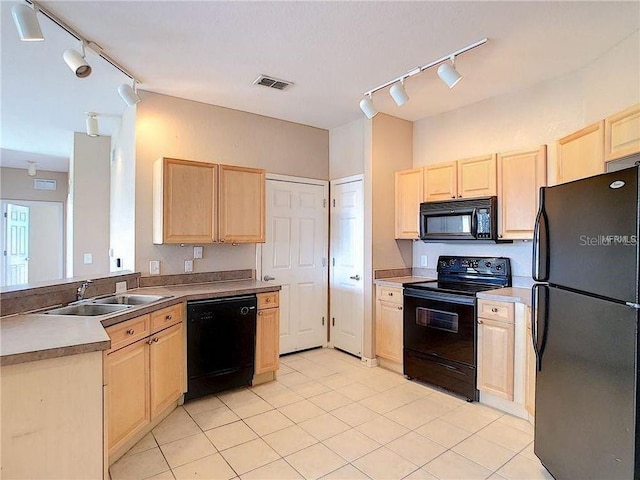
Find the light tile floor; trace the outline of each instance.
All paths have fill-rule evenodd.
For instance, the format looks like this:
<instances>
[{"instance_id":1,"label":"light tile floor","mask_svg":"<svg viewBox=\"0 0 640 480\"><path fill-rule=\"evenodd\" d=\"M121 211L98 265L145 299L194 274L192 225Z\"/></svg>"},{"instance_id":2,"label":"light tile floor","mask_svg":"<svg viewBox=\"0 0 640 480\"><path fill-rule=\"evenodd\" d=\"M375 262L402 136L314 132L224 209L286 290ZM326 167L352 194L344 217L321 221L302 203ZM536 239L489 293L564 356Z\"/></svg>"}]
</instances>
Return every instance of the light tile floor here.
<instances>
[{"instance_id":1,"label":"light tile floor","mask_svg":"<svg viewBox=\"0 0 640 480\"><path fill-rule=\"evenodd\" d=\"M552 479L533 453L533 429L529 423L480 404L467 402L423 385L408 381L401 375L379 368L368 368L355 358L333 349L319 349L282 357L278 380L252 388L238 389L189 402L176 410L110 468L112 480L129 479L331 479Z\"/></svg>"}]
</instances>

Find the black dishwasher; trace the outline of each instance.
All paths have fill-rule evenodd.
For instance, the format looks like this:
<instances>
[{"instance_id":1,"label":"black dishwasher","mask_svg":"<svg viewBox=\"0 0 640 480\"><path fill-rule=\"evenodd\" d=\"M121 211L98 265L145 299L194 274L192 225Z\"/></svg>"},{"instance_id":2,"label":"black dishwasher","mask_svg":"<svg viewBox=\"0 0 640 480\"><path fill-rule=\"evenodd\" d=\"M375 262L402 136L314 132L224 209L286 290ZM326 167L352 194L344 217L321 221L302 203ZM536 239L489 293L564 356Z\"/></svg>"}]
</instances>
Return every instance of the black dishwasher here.
<instances>
[{"instance_id":1,"label":"black dishwasher","mask_svg":"<svg viewBox=\"0 0 640 480\"><path fill-rule=\"evenodd\" d=\"M187 302L187 374L188 380L186 400L192 399L231 388L250 384L253 377L255 351L257 300L255 295L236 296Z\"/></svg>"}]
</instances>

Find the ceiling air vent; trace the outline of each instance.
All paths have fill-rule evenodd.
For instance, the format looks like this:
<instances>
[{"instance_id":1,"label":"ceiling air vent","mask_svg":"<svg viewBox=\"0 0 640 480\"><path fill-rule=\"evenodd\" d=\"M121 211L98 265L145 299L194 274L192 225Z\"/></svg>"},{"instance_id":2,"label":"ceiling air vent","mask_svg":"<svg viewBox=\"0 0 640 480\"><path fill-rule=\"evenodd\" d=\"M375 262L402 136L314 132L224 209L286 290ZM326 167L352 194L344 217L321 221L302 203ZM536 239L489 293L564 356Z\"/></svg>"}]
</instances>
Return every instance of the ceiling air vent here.
<instances>
[{"instance_id":1,"label":"ceiling air vent","mask_svg":"<svg viewBox=\"0 0 640 480\"><path fill-rule=\"evenodd\" d=\"M259 85L272 88L279 90L285 90L293 85L293 82L286 81L263 75L261 75L253 82L255 85Z\"/></svg>"}]
</instances>

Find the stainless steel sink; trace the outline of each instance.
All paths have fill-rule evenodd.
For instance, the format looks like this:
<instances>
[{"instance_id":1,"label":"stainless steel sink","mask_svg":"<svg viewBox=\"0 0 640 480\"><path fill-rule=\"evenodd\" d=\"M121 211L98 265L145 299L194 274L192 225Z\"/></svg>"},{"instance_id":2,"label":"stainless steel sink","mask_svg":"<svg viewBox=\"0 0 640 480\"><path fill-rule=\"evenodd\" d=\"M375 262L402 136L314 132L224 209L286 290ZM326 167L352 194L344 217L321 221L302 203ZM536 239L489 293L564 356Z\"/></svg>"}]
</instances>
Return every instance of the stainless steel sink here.
<instances>
[{"instance_id":1,"label":"stainless steel sink","mask_svg":"<svg viewBox=\"0 0 640 480\"><path fill-rule=\"evenodd\" d=\"M91 316L97 316L110 314L126 310L132 308L132 305L117 305L99 304L87 303L83 304L69 305L65 307L58 308L44 312L44 314L55 315Z\"/></svg>"},{"instance_id":2,"label":"stainless steel sink","mask_svg":"<svg viewBox=\"0 0 640 480\"><path fill-rule=\"evenodd\" d=\"M90 304L104 304L108 305L111 304L128 305L132 306L137 305L146 305L169 297L158 295L126 294L116 294L109 296L90 300Z\"/></svg>"}]
</instances>

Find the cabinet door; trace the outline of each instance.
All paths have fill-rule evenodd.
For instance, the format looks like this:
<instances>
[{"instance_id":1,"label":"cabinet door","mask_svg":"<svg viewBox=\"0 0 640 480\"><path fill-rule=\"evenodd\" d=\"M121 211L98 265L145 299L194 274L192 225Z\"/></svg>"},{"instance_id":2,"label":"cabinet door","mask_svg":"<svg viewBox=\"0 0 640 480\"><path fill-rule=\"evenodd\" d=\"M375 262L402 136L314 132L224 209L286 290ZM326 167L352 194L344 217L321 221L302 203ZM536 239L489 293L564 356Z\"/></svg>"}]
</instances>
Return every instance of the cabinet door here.
<instances>
[{"instance_id":1,"label":"cabinet door","mask_svg":"<svg viewBox=\"0 0 640 480\"><path fill-rule=\"evenodd\" d=\"M599 174L605 172L604 157L604 121L601 121L561 139L557 143L558 152L557 155L557 174L556 183L558 184Z\"/></svg>"},{"instance_id":2,"label":"cabinet door","mask_svg":"<svg viewBox=\"0 0 640 480\"><path fill-rule=\"evenodd\" d=\"M212 164L167 158L156 160L153 175L153 242L157 244L166 243L211 243L216 241L216 175L217 165Z\"/></svg>"},{"instance_id":3,"label":"cabinet door","mask_svg":"<svg viewBox=\"0 0 640 480\"><path fill-rule=\"evenodd\" d=\"M183 323L180 323L157 333L149 337L150 351L150 357L149 361L151 418L154 418L182 395L184 388L184 380L185 364Z\"/></svg>"},{"instance_id":4,"label":"cabinet door","mask_svg":"<svg viewBox=\"0 0 640 480\"><path fill-rule=\"evenodd\" d=\"M497 192L496 154L471 158L457 161L458 175L458 198L467 198L491 196L495 196Z\"/></svg>"},{"instance_id":5,"label":"cabinet door","mask_svg":"<svg viewBox=\"0 0 640 480\"><path fill-rule=\"evenodd\" d=\"M258 311L256 331L256 345L255 374L259 374L271 371L276 371L279 367L279 308L269 308Z\"/></svg>"},{"instance_id":6,"label":"cabinet door","mask_svg":"<svg viewBox=\"0 0 640 480\"><path fill-rule=\"evenodd\" d=\"M629 108L610 116L605 119L605 161L610 161L640 152L640 103Z\"/></svg>"},{"instance_id":7,"label":"cabinet door","mask_svg":"<svg viewBox=\"0 0 640 480\"><path fill-rule=\"evenodd\" d=\"M510 239L532 239L538 205L539 188L546 185L546 145L530 149L498 154L497 158L498 178L499 238Z\"/></svg>"},{"instance_id":8,"label":"cabinet door","mask_svg":"<svg viewBox=\"0 0 640 480\"><path fill-rule=\"evenodd\" d=\"M419 239L419 212L420 204L423 200L423 170L421 168L395 172L395 239Z\"/></svg>"},{"instance_id":9,"label":"cabinet door","mask_svg":"<svg viewBox=\"0 0 640 480\"><path fill-rule=\"evenodd\" d=\"M144 339L107 355L106 376L108 383L106 402L108 427L109 453L113 452L126 440L150 422L149 386L149 347Z\"/></svg>"},{"instance_id":10,"label":"cabinet door","mask_svg":"<svg viewBox=\"0 0 640 480\"><path fill-rule=\"evenodd\" d=\"M514 324L509 322L503 322L482 318L478 318L478 389L504 398L513 401L514 389Z\"/></svg>"},{"instance_id":11,"label":"cabinet door","mask_svg":"<svg viewBox=\"0 0 640 480\"><path fill-rule=\"evenodd\" d=\"M526 354L526 362L525 393L525 408L531 415L535 415L535 391L536 369L536 359L532 341L532 332L530 320L531 309L527 307L527 312L525 320L526 324L526 344L525 348Z\"/></svg>"},{"instance_id":12,"label":"cabinet door","mask_svg":"<svg viewBox=\"0 0 640 480\"><path fill-rule=\"evenodd\" d=\"M400 363L403 361L403 306L396 303L392 303L384 301L378 301L376 307L376 355Z\"/></svg>"},{"instance_id":13,"label":"cabinet door","mask_svg":"<svg viewBox=\"0 0 640 480\"><path fill-rule=\"evenodd\" d=\"M424 167L424 201L436 201L452 199L457 197L457 162L453 161Z\"/></svg>"},{"instance_id":14,"label":"cabinet door","mask_svg":"<svg viewBox=\"0 0 640 480\"><path fill-rule=\"evenodd\" d=\"M265 171L260 169L220 165L219 226L219 236L220 242L233 243L263 243L265 239Z\"/></svg>"}]
</instances>

